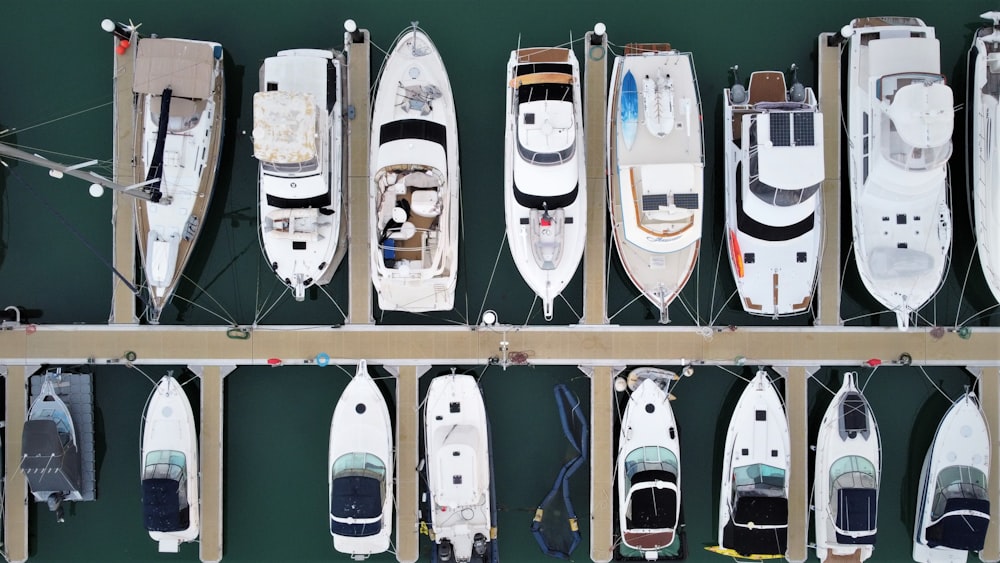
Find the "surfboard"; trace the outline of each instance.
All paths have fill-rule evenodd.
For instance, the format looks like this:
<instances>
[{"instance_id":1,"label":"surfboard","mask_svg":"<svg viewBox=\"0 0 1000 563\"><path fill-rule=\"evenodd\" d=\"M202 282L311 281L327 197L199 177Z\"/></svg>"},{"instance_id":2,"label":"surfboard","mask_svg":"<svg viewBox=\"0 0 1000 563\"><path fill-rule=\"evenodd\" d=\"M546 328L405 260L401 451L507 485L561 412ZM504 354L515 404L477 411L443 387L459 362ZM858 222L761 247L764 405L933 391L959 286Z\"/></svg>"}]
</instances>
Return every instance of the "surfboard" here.
<instances>
[{"instance_id":1,"label":"surfboard","mask_svg":"<svg viewBox=\"0 0 1000 563\"><path fill-rule=\"evenodd\" d=\"M629 69L623 77L621 85L619 108L619 120L621 133L626 149L630 150L636 138L638 127L638 92L634 74Z\"/></svg>"}]
</instances>

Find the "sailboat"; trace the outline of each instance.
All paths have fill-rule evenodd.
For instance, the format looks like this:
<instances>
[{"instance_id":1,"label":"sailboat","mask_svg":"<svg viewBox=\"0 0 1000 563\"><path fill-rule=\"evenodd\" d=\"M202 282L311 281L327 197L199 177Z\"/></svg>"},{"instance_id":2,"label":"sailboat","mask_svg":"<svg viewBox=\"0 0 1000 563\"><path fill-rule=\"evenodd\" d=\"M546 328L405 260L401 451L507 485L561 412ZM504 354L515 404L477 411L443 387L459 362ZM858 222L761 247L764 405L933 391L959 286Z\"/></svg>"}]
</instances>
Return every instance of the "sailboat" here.
<instances>
[{"instance_id":1,"label":"sailboat","mask_svg":"<svg viewBox=\"0 0 1000 563\"><path fill-rule=\"evenodd\" d=\"M151 538L158 543L158 552L177 553L180 543L196 541L200 532L198 438L192 407L181 385L170 373L160 379L148 402L143 421L140 467L144 524Z\"/></svg>"},{"instance_id":2,"label":"sailboat","mask_svg":"<svg viewBox=\"0 0 1000 563\"><path fill-rule=\"evenodd\" d=\"M134 40L136 49L133 88L135 96L135 159L146 180L146 189L153 197L149 200L135 199L137 241L144 268L149 297L146 314L150 323L158 323L163 309L172 296L193 250L207 212L216 179L222 140L224 90L222 45L212 42L167 38L141 38L136 35Z\"/></svg>"},{"instance_id":3,"label":"sailboat","mask_svg":"<svg viewBox=\"0 0 1000 563\"><path fill-rule=\"evenodd\" d=\"M392 425L384 397L368 372L366 363L363 359L358 365L356 373L338 401L331 420L328 462L328 481L330 530L336 550L360 560L389 549L392 529L393 485L394 474Z\"/></svg>"},{"instance_id":4,"label":"sailboat","mask_svg":"<svg viewBox=\"0 0 1000 563\"><path fill-rule=\"evenodd\" d=\"M433 378L430 384L425 401L426 478L428 487L428 513L432 543L432 563L466 562L477 563L499 563L496 536L496 508L493 496L492 454L490 445L489 426L482 395L474 376L453 373Z\"/></svg>"},{"instance_id":5,"label":"sailboat","mask_svg":"<svg viewBox=\"0 0 1000 563\"><path fill-rule=\"evenodd\" d=\"M554 302L574 276L582 259L586 236L586 180L579 64L572 50L563 48L522 48L512 52L507 67L505 155L504 181L506 233L513 260L523 279L541 300L544 319L552 320Z\"/></svg>"},{"instance_id":6,"label":"sailboat","mask_svg":"<svg viewBox=\"0 0 1000 563\"><path fill-rule=\"evenodd\" d=\"M742 308L747 313L775 318L809 312L818 277L822 244L822 205L821 188L824 177L823 123L814 91L793 80L792 88L787 90L783 72L752 72L748 89L738 83L723 92L726 213L726 235L731 269L736 283Z\"/></svg>"},{"instance_id":7,"label":"sailboat","mask_svg":"<svg viewBox=\"0 0 1000 563\"><path fill-rule=\"evenodd\" d=\"M628 277L659 312L661 324L669 322L668 307L687 283L696 262L701 241L704 180L704 147L701 106L692 54L677 51L665 44L628 44L623 55L615 58L612 74L607 124L607 145L611 223L615 244Z\"/></svg>"},{"instance_id":8,"label":"sailboat","mask_svg":"<svg viewBox=\"0 0 1000 563\"><path fill-rule=\"evenodd\" d=\"M260 91L254 95L254 155L259 161L260 222L261 244L265 257L278 278L290 288L297 302L304 300L305 290L314 285L325 285L331 280L346 251L346 222L343 189L344 150L343 99L343 56L330 50L295 49L278 52L277 56L266 58L260 70Z\"/></svg>"},{"instance_id":9,"label":"sailboat","mask_svg":"<svg viewBox=\"0 0 1000 563\"><path fill-rule=\"evenodd\" d=\"M426 33L415 24L397 37L381 70L372 110L370 169L370 235L372 239L371 269L380 309L418 312L452 310L454 304L458 264L459 176L459 151L456 111L449 79L440 55Z\"/></svg>"},{"instance_id":10,"label":"sailboat","mask_svg":"<svg viewBox=\"0 0 1000 563\"><path fill-rule=\"evenodd\" d=\"M856 384L854 373L846 373L841 387L826 410L819 429L816 445L814 496L816 543L817 555L821 562L841 556L853 556L852 560L861 562L870 558L873 552L877 531L877 509L879 489L881 482L881 446L879 430L870 406Z\"/></svg>"},{"instance_id":11,"label":"sailboat","mask_svg":"<svg viewBox=\"0 0 1000 563\"><path fill-rule=\"evenodd\" d=\"M718 545L705 549L739 559L767 559L784 557L787 548L790 447L789 427L782 401L766 371L761 368L745 388L738 401L729 424L724 451L718 527Z\"/></svg>"},{"instance_id":12,"label":"sailboat","mask_svg":"<svg viewBox=\"0 0 1000 563\"><path fill-rule=\"evenodd\" d=\"M941 71L939 43L933 29L915 17L872 17L855 19L841 31L849 42L847 92L848 110L849 164L854 250L861 280L867 289L880 303L896 315L898 328L907 329L913 315L933 297L942 283L949 257L953 228L949 206L947 164L952 151L954 111L953 95Z\"/></svg>"},{"instance_id":13,"label":"sailboat","mask_svg":"<svg viewBox=\"0 0 1000 563\"><path fill-rule=\"evenodd\" d=\"M970 73L971 116L972 120L971 133L972 177L974 209L974 221L979 257L987 283L995 299L1000 303L1000 153L1000 128L998 124L998 112L1000 108L1000 12L992 11L980 15L993 23L977 29L970 54L972 61Z\"/></svg>"},{"instance_id":14,"label":"sailboat","mask_svg":"<svg viewBox=\"0 0 1000 563\"><path fill-rule=\"evenodd\" d=\"M991 451L991 442L987 421L975 393L967 392L952 404L940 422L923 464L917 501L912 554L914 561L925 563L936 562L963 563L967 560L969 551L978 551L983 548L990 521L990 493L988 489L988 480Z\"/></svg>"},{"instance_id":15,"label":"sailboat","mask_svg":"<svg viewBox=\"0 0 1000 563\"><path fill-rule=\"evenodd\" d=\"M662 551L673 548L673 556L679 553L680 540L678 531L680 520L681 494L680 449L678 429L665 386L671 379L645 378L630 396L622 419L617 458L618 523L621 534L622 548L637 551L626 555L650 560L656 560Z\"/></svg>"}]
</instances>

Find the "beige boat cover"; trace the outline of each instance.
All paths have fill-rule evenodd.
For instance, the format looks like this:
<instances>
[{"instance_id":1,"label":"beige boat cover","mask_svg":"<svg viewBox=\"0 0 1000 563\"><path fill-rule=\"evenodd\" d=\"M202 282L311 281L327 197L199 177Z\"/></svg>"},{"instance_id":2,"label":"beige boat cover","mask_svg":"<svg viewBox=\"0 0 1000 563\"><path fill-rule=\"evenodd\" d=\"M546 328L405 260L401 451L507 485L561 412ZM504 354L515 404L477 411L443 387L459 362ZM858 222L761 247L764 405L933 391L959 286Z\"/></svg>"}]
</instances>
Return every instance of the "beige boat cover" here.
<instances>
[{"instance_id":1,"label":"beige boat cover","mask_svg":"<svg viewBox=\"0 0 1000 563\"><path fill-rule=\"evenodd\" d=\"M317 151L316 144L316 107L312 94L283 91L269 91L255 93L253 104L253 128L254 156L261 161L278 164L291 164L305 162L315 157Z\"/></svg>"},{"instance_id":2,"label":"beige boat cover","mask_svg":"<svg viewBox=\"0 0 1000 563\"><path fill-rule=\"evenodd\" d=\"M205 99L211 97L213 86L213 74L217 60L214 56L214 44L206 42L177 39L145 38L139 41L135 64L135 71L133 89L135 93L160 95L165 88L171 87L173 96L197 99Z\"/></svg>"}]
</instances>

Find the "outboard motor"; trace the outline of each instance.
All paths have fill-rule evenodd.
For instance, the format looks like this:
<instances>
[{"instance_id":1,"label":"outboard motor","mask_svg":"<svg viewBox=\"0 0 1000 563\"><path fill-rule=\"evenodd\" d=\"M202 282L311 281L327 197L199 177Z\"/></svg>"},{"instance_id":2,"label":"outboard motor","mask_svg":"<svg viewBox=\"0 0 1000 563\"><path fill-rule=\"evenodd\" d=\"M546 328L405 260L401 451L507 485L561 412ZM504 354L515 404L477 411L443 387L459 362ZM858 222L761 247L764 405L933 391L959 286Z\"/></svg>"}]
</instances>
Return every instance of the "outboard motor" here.
<instances>
[{"instance_id":1,"label":"outboard motor","mask_svg":"<svg viewBox=\"0 0 1000 563\"><path fill-rule=\"evenodd\" d=\"M477 533L474 537L473 548L474 552L481 557L486 555L487 544L485 536L481 533Z\"/></svg>"}]
</instances>

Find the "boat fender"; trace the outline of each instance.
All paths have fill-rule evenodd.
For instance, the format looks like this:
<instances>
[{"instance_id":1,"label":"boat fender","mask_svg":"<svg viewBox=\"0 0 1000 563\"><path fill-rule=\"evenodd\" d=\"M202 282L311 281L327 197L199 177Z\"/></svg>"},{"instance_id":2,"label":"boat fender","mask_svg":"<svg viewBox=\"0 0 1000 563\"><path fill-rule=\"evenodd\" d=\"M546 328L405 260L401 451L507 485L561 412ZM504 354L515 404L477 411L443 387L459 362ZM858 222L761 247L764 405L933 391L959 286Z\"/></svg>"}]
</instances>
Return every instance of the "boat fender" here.
<instances>
[{"instance_id":1,"label":"boat fender","mask_svg":"<svg viewBox=\"0 0 1000 563\"><path fill-rule=\"evenodd\" d=\"M321 367L326 367L330 362L330 357L326 352L322 352L316 355L315 360L316 364Z\"/></svg>"},{"instance_id":2,"label":"boat fender","mask_svg":"<svg viewBox=\"0 0 1000 563\"><path fill-rule=\"evenodd\" d=\"M269 358L266 363L272 367L277 367L282 365L282 360L278 358Z\"/></svg>"},{"instance_id":3,"label":"boat fender","mask_svg":"<svg viewBox=\"0 0 1000 563\"><path fill-rule=\"evenodd\" d=\"M882 364L882 360L877 358L873 358L868 360L864 363L869 367L877 367L881 365Z\"/></svg>"}]
</instances>

